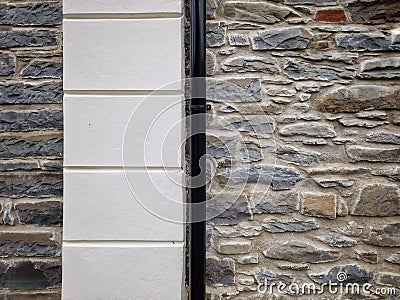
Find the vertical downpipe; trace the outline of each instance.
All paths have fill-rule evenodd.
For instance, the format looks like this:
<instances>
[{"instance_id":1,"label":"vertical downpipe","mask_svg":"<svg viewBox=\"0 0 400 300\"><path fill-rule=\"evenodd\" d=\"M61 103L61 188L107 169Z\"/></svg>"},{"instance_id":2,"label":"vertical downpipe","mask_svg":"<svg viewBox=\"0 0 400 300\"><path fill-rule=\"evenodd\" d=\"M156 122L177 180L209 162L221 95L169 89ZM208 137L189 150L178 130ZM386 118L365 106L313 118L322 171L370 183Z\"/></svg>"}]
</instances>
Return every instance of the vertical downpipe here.
<instances>
[{"instance_id":1,"label":"vertical downpipe","mask_svg":"<svg viewBox=\"0 0 400 300\"><path fill-rule=\"evenodd\" d=\"M206 165L205 161L206 147L206 120L205 116L206 110L206 49L205 45L206 33L206 7L205 0L191 0L191 18L190 22L191 28L190 63L191 90L190 109L191 113L190 124L190 172L191 177L190 200L191 204L190 215L190 230L189 251L190 255L189 278L189 300L205 300L205 275L206 237L206 208L205 204L206 198Z\"/></svg>"}]
</instances>

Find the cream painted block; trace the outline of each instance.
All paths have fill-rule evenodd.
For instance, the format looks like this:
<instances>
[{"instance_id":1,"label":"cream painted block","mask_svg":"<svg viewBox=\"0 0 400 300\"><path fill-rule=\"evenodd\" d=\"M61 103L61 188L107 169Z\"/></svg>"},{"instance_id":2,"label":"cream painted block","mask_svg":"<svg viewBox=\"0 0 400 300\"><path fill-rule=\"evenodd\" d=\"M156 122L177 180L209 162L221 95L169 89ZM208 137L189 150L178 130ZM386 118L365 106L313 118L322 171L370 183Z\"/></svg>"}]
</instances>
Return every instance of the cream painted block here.
<instances>
[{"instance_id":1,"label":"cream painted block","mask_svg":"<svg viewBox=\"0 0 400 300\"><path fill-rule=\"evenodd\" d=\"M183 100L181 95L147 96L88 96L64 95L64 119L65 137L64 166L115 166L180 167L182 163L181 147L184 142Z\"/></svg>"},{"instance_id":2,"label":"cream painted block","mask_svg":"<svg viewBox=\"0 0 400 300\"><path fill-rule=\"evenodd\" d=\"M163 246L157 245L153 247L149 245L136 247L122 244L112 245L90 245L82 246L76 245L63 247L63 271L62 300L172 300L182 299L183 273L183 262L184 252L181 244L177 245L172 244Z\"/></svg>"},{"instance_id":3,"label":"cream painted block","mask_svg":"<svg viewBox=\"0 0 400 300\"><path fill-rule=\"evenodd\" d=\"M64 0L63 5L64 14L96 13L180 13L182 10L182 0Z\"/></svg>"},{"instance_id":4,"label":"cream painted block","mask_svg":"<svg viewBox=\"0 0 400 300\"><path fill-rule=\"evenodd\" d=\"M182 18L162 18L156 19L82 20L70 19L64 20L63 34L64 38L64 90L70 90L182 90L182 85L180 81L183 76L183 61Z\"/></svg>"},{"instance_id":5,"label":"cream painted block","mask_svg":"<svg viewBox=\"0 0 400 300\"><path fill-rule=\"evenodd\" d=\"M132 170L127 171L111 170L72 170L64 169L64 218L63 237L65 241L82 240L128 240L151 241L183 241L184 233L184 209L183 204L184 192L182 188L183 176L181 170L164 172L152 170L148 171Z\"/></svg>"}]
</instances>

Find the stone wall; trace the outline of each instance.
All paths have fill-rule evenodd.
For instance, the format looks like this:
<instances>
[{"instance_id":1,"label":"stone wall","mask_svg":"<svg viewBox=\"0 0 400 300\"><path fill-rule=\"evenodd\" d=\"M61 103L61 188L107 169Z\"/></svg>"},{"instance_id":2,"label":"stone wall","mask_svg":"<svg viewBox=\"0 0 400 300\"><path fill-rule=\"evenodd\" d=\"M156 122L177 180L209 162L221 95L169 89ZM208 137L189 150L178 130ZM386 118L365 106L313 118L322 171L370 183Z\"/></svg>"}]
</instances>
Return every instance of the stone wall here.
<instances>
[{"instance_id":1,"label":"stone wall","mask_svg":"<svg viewBox=\"0 0 400 300\"><path fill-rule=\"evenodd\" d=\"M257 289L258 284L282 282L286 284L295 283L370 283L373 290L400 286L400 193L399 188L400 126L400 2L396 0L279 0L253 1L209 0L207 14L207 54L208 76L219 81L209 84L209 121L207 150L210 157L210 171L214 176L208 187L209 198L208 213L214 213L218 208L226 207L226 211L208 221L207 268L208 299L271 299ZM275 291L275 299L373 299L376 295L340 297L338 293L300 297ZM382 296L386 299L398 299L400 290L395 296Z\"/></svg>"},{"instance_id":2,"label":"stone wall","mask_svg":"<svg viewBox=\"0 0 400 300\"><path fill-rule=\"evenodd\" d=\"M0 212L0 299L59 299L61 282L61 260L62 190L63 114L62 109L62 39L61 32L62 14L61 1L2 1L0 6Z\"/></svg>"}]
</instances>

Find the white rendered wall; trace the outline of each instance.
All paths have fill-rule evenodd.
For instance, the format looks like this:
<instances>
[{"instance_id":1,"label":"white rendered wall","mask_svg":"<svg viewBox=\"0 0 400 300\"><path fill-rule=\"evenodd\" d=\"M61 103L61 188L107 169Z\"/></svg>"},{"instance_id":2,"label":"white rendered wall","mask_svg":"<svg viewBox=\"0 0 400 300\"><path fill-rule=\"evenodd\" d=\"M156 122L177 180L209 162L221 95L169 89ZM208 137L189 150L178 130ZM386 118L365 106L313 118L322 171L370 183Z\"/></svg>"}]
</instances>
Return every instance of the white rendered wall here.
<instances>
[{"instance_id":1,"label":"white rendered wall","mask_svg":"<svg viewBox=\"0 0 400 300\"><path fill-rule=\"evenodd\" d=\"M183 49L182 0L64 0L64 175L63 285L62 300L128 300L147 299L180 300L183 294L184 256L184 210L182 204L184 197L182 169L182 156L179 151L183 142L183 89L180 81L183 77Z\"/></svg>"}]
</instances>

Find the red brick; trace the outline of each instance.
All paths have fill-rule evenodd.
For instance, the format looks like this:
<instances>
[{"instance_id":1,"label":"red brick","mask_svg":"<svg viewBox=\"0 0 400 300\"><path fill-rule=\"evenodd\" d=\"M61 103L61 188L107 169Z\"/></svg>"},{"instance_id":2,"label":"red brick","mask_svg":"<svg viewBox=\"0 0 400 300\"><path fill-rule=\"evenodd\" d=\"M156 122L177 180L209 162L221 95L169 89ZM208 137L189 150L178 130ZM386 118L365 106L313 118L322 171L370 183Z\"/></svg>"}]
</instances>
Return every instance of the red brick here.
<instances>
[{"instance_id":1,"label":"red brick","mask_svg":"<svg viewBox=\"0 0 400 300\"><path fill-rule=\"evenodd\" d=\"M321 10L317 11L316 16L316 20L322 22L332 22L330 23L345 22L347 19L345 13L343 9L324 9L326 10Z\"/></svg>"}]
</instances>

